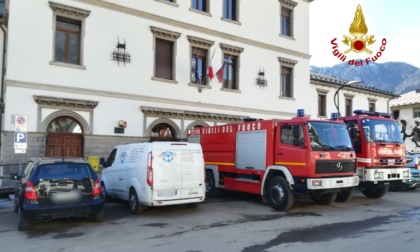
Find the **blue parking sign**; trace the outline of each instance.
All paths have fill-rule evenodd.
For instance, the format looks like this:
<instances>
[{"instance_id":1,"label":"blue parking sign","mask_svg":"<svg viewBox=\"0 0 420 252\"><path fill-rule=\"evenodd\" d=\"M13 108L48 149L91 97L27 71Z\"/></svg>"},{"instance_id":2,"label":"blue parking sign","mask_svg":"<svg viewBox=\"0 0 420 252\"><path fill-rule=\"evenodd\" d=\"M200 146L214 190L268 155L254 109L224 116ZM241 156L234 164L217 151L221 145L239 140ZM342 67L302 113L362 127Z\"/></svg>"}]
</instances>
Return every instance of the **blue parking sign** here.
<instances>
[{"instance_id":1,"label":"blue parking sign","mask_svg":"<svg viewBox=\"0 0 420 252\"><path fill-rule=\"evenodd\" d=\"M27 132L15 132L14 135L14 142L17 143L27 143Z\"/></svg>"}]
</instances>

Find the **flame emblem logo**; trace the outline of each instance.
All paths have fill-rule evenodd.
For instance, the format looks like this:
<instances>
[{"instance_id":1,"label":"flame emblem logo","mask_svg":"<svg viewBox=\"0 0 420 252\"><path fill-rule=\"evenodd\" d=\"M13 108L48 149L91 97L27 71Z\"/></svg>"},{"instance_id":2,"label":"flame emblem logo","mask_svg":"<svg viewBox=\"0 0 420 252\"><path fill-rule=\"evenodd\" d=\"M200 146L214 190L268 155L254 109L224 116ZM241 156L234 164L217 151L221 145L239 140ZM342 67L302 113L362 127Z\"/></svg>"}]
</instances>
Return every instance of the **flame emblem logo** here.
<instances>
[{"instance_id":1,"label":"flame emblem logo","mask_svg":"<svg viewBox=\"0 0 420 252\"><path fill-rule=\"evenodd\" d=\"M368 45L372 45L375 41L374 39L374 35L365 35L369 32L364 18L361 6L360 7L360 3L357 7L353 22L351 24L349 30L350 33L353 37L347 35L343 35L344 39L343 38L342 42L347 45L351 47L344 51L345 55L351 51L358 53L365 52L372 55L372 51L367 48Z\"/></svg>"}]
</instances>

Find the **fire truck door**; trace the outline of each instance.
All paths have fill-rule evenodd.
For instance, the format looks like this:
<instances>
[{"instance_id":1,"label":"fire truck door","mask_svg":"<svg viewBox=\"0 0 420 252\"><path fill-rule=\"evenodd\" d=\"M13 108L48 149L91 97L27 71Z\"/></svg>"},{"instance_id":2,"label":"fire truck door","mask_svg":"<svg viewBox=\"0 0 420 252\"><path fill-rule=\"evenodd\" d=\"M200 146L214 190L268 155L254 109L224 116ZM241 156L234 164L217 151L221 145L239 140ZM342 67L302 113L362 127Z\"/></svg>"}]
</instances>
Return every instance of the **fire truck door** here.
<instances>
[{"instance_id":1,"label":"fire truck door","mask_svg":"<svg viewBox=\"0 0 420 252\"><path fill-rule=\"evenodd\" d=\"M276 135L279 136L276 140L277 145L276 152L276 165L280 165L285 166L295 175L304 175L307 162L307 152L305 144L305 138L303 129L303 125L299 124L282 124L284 125L278 125L277 133L278 132L280 133Z\"/></svg>"}]
</instances>

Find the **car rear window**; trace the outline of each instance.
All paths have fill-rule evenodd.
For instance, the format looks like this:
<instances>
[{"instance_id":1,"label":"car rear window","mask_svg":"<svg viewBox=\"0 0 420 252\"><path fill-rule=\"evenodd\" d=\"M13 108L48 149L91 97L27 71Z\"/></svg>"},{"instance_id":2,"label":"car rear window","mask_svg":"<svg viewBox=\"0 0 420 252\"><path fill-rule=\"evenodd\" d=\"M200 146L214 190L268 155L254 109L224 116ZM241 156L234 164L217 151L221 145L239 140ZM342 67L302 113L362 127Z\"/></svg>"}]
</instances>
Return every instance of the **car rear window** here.
<instances>
[{"instance_id":1,"label":"car rear window","mask_svg":"<svg viewBox=\"0 0 420 252\"><path fill-rule=\"evenodd\" d=\"M91 172L91 168L88 164L78 163L79 164L69 163L62 163L58 164L49 164L39 165L35 174L34 175L38 180L42 179L57 180L66 179L77 180L81 180L85 178L96 178L95 174Z\"/></svg>"}]
</instances>

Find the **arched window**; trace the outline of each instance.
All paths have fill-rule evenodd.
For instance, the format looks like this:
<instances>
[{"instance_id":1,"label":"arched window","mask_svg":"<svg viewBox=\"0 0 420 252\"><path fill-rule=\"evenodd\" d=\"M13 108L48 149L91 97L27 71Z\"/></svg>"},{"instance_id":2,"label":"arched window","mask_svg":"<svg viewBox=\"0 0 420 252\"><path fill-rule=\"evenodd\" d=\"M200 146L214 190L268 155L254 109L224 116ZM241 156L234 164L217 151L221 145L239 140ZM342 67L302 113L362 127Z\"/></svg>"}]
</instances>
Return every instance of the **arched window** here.
<instances>
[{"instance_id":1,"label":"arched window","mask_svg":"<svg viewBox=\"0 0 420 252\"><path fill-rule=\"evenodd\" d=\"M70 133L81 134L83 133L81 125L77 120L71 117L65 116L61 116L63 117L58 117L51 121L48 126L46 131L48 132L63 133Z\"/></svg>"},{"instance_id":2,"label":"arched window","mask_svg":"<svg viewBox=\"0 0 420 252\"><path fill-rule=\"evenodd\" d=\"M166 123L160 123L158 124L152 128L151 133L151 137L155 137L159 138L163 137L168 138L174 138L175 140L176 136L177 138L175 129L170 125Z\"/></svg>"}]
</instances>

